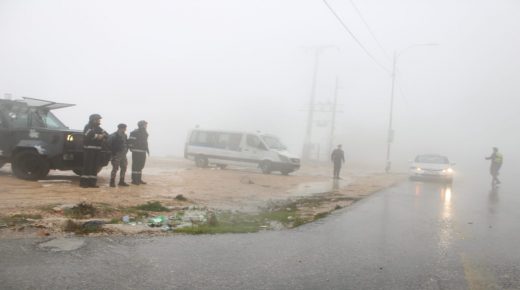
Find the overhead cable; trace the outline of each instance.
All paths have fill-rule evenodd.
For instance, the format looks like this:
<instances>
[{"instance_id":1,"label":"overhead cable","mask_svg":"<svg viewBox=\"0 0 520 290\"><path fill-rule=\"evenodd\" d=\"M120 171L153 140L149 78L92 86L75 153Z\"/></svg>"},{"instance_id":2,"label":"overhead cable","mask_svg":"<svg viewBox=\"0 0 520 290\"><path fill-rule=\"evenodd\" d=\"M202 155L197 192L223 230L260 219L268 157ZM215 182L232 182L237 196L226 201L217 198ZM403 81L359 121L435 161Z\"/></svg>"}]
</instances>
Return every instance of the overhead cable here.
<instances>
[{"instance_id":1,"label":"overhead cable","mask_svg":"<svg viewBox=\"0 0 520 290\"><path fill-rule=\"evenodd\" d=\"M390 75L391 73L392 72L388 69L377 60L368 50L353 33L350 29L336 12L329 4L327 0L323 0L324 3L340 23L342 26L353 39L362 49L369 58L371 58L373 62Z\"/></svg>"}]
</instances>

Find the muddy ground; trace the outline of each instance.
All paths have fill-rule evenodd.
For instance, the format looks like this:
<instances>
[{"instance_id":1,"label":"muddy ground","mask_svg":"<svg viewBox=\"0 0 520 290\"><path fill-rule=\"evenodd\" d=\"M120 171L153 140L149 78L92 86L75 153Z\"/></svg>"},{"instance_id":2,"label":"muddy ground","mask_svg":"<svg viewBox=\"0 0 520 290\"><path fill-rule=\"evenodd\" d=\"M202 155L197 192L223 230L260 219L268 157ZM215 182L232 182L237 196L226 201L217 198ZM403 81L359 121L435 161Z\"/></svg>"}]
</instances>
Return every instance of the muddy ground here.
<instances>
[{"instance_id":1,"label":"muddy ground","mask_svg":"<svg viewBox=\"0 0 520 290\"><path fill-rule=\"evenodd\" d=\"M335 181L330 178L329 167L321 165L309 165L288 176L276 174L266 175L255 169L233 168L222 170L214 168L197 168L187 160L175 158L153 158L148 163L144 171L144 180L149 184L137 186L110 188L108 184L110 166L103 169L99 176L99 189L84 189L79 187L79 177L70 172L52 171L47 179L36 182L19 180L12 176L9 166L5 165L0 172L0 237L32 235L51 235L62 231L64 222L68 219L67 210L80 203L91 204L107 209L98 218L114 223L129 212L135 213L127 210L151 201L157 201L172 211L199 208L209 211L255 214L277 207L294 206L293 210L305 223L334 210L345 207L369 194L398 183L405 177L398 174L390 175L357 170L355 174L350 168L343 172L342 180ZM117 225L118 231L126 232L124 225ZM129 232L137 232L134 227ZM95 216L86 216L87 220Z\"/></svg>"}]
</instances>

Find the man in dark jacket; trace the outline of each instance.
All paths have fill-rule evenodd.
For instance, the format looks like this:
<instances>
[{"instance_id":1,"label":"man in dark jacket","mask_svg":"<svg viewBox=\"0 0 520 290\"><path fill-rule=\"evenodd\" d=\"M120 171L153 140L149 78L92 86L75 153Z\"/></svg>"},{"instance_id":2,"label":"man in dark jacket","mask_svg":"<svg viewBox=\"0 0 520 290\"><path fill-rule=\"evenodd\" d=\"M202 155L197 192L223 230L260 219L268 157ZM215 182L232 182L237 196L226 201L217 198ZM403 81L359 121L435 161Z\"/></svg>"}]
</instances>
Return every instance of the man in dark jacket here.
<instances>
[{"instance_id":1,"label":"man in dark jacket","mask_svg":"<svg viewBox=\"0 0 520 290\"><path fill-rule=\"evenodd\" d=\"M108 136L108 135L100 126L102 117L98 114L92 114L89 118L89 122L84 129L84 137L83 141L84 157L82 174L80 180L80 186L84 188L92 187L93 188L98 188L97 183L97 178L98 168L100 161L102 147Z\"/></svg>"},{"instance_id":2,"label":"man in dark jacket","mask_svg":"<svg viewBox=\"0 0 520 290\"><path fill-rule=\"evenodd\" d=\"M118 124L118 130L110 135L109 138L110 149L112 154L111 161L112 167L110 183L110 187L116 187L115 181L118 170L120 169L120 177L118 185L121 186L129 186L125 181L125 176L127 168L128 161L126 156L128 151L127 138L126 132L127 126L126 124Z\"/></svg>"},{"instance_id":3,"label":"man in dark jacket","mask_svg":"<svg viewBox=\"0 0 520 290\"><path fill-rule=\"evenodd\" d=\"M142 171L145 165L146 160L146 156L149 152L148 141L147 122L143 120L138 122L138 128L130 133L128 140L128 146L132 154L132 184L136 185L145 184L147 183L142 180Z\"/></svg>"},{"instance_id":4,"label":"man in dark jacket","mask_svg":"<svg viewBox=\"0 0 520 290\"><path fill-rule=\"evenodd\" d=\"M339 179L340 177L340 172L342 165L345 161L344 152L342 149L342 145L338 145L338 147L334 150L333 151L331 155L331 161L333 162L334 166L334 179Z\"/></svg>"}]
</instances>

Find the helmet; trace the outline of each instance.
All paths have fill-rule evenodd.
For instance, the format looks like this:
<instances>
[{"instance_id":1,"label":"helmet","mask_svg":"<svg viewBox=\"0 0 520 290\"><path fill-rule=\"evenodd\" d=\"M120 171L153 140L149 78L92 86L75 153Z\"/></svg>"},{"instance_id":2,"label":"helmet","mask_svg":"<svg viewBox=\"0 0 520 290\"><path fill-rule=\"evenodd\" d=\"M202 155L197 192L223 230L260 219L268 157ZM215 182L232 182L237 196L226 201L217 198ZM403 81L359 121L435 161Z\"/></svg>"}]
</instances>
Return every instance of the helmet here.
<instances>
[{"instance_id":1,"label":"helmet","mask_svg":"<svg viewBox=\"0 0 520 290\"><path fill-rule=\"evenodd\" d=\"M139 128L143 128L146 124L148 124L146 121L142 120L137 123L137 124Z\"/></svg>"},{"instance_id":2,"label":"helmet","mask_svg":"<svg viewBox=\"0 0 520 290\"><path fill-rule=\"evenodd\" d=\"M90 122L95 121L103 118L98 114L92 114L91 116L90 114L89 120Z\"/></svg>"}]
</instances>

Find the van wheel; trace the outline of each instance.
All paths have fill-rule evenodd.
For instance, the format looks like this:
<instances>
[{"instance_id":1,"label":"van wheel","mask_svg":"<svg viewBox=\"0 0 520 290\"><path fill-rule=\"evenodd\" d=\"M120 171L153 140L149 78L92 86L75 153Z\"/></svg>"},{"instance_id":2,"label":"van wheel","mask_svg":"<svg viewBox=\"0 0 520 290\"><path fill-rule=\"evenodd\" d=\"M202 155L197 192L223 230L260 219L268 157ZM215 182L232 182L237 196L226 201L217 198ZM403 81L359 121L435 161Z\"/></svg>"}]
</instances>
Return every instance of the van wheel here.
<instances>
[{"instance_id":1,"label":"van wheel","mask_svg":"<svg viewBox=\"0 0 520 290\"><path fill-rule=\"evenodd\" d=\"M260 167L261 171L265 174L270 174L272 171L272 165L270 161L268 160L266 160L260 163Z\"/></svg>"},{"instance_id":2,"label":"van wheel","mask_svg":"<svg viewBox=\"0 0 520 290\"><path fill-rule=\"evenodd\" d=\"M221 169L222 170L226 169L227 167L227 165L225 164L217 164L217 167Z\"/></svg>"},{"instance_id":3,"label":"van wheel","mask_svg":"<svg viewBox=\"0 0 520 290\"><path fill-rule=\"evenodd\" d=\"M23 151L16 154L13 160L12 167L13 172L15 176L21 179L30 180L36 180L41 179L47 176L50 170L49 166L49 162L39 154L33 151Z\"/></svg>"},{"instance_id":4,"label":"van wheel","mask_svg":"<svg viewBox=\"0 0 520 290\"><path fill-rule=\"evenodd\" d=\"M0 162L0 170L5 164L5 162L1 161Z\"/></svg>"},{"instance_id":5,"label":"van wheel","mask_svg":"<svg viewBox=\"0 0 520 290\"><path fill-rule=\"evenodd\" d=\"M288 170L283 170L282 169L281 174L286 176L290 174L292 171Z\"/></svg>"},{"instance_id":6,"label":"van wheel","mask_svg":"<svg viewBox=\"0 0 520 290\"><path fill-rule=\"evenodd\" d=\"M199 155L201 156L196 156L195 161L196 166L202 168L206 168L208 165L208 160L205 156Z\"/></svg>"}]
</instances>

